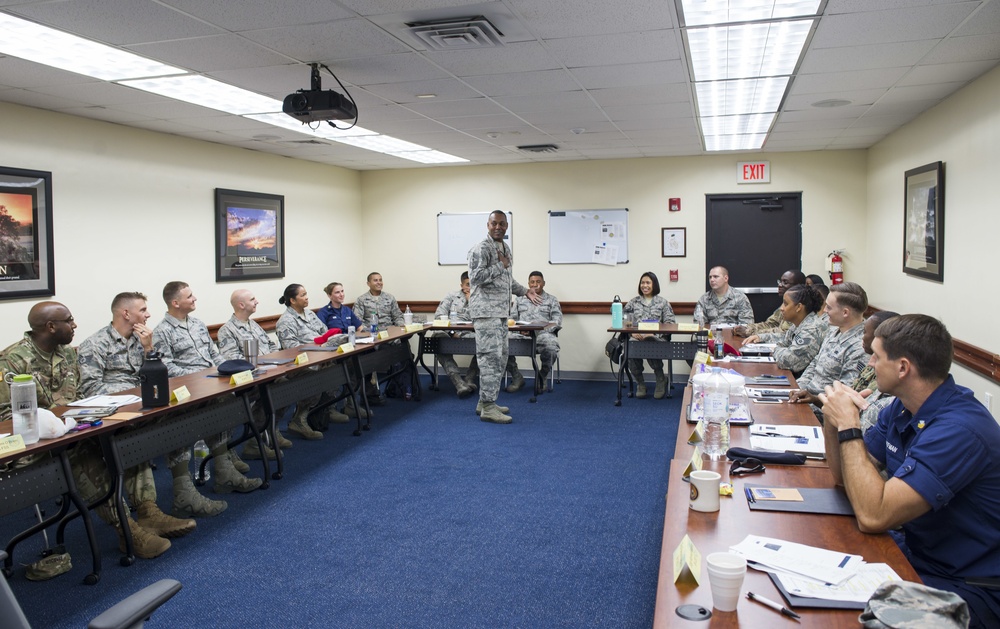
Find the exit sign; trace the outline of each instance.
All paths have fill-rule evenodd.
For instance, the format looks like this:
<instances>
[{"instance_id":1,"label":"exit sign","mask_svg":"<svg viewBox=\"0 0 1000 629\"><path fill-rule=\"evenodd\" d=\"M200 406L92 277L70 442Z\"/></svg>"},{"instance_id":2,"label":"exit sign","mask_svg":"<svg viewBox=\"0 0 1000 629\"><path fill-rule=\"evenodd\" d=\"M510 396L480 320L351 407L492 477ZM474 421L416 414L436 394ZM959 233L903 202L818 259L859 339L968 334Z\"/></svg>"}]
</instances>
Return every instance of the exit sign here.
<instances>
[{"instance_id":1,"label":"exit sign","mask_svg":"<svg viewBox=\"0 0 1000 629\"><path fill-rule=\"evenodd\" d=\"M765 160L760 162L740 162L737 166L737 184L766 183L770 183L770 164Z\"/></svg>"}]
</instances>

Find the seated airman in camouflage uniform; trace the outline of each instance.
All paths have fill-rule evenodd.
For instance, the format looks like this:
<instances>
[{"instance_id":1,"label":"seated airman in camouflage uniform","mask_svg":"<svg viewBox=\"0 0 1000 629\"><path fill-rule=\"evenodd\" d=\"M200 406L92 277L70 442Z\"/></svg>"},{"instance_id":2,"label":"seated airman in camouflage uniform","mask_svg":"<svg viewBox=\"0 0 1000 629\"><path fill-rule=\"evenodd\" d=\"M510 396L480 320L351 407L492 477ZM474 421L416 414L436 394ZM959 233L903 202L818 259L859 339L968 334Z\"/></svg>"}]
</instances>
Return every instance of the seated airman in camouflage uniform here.
<instances>
[{"instance_id":1,"label":"seated airman in camouflage uniform","mask_svg":"<svg viewBox=\"0 0 1000 629\"><path fill-rule=\"evenodd\" d=\"M790 326L781 316L780 306L766 321L737 326L734 330L734 333L741 336L749 336L753 334L776 333L786 331ZM791 286L805 283L805 276L800 270L787 270L778 281L778 297L783 297L785 291Z\"/></svg>"},{"instance_id":2,"label":"seated airman in camouflage uniform","mask_svg":"<svg viewBox=\"0 0 1000 629\"><path fill-rule=\"evenodd\" d=\"M438 306L434 314L435 320L450 317L453 312L459 321L472 321L469 305L469 294L471 289L468 271L463 271L460 277L460 290L448 293ZM459 398L466 398L477 390L479 373L478 362L474 356L464 379L452 354L437 354L437 358L441 363L456 389ZM474 338L475 333L466 331L439 331L434 335L455 337Z\"/></svg>"},{"instance_id":3,"label":"seated airman in camouflage uniform","mask_svg":"<svg viewBox=\"0 0 1000 629\"><path fill-rule=\"evenodd\" d=\"M511 318L521 321L534 322L546 322L551 324L536 334L536 349L541 358L541 365L538 376L539 382L537 386L544 387L560 349L557 334L561 327L563 317L560 304L556 297L544 291L545 282L541 271L534 271L529 275L528 288L535 290L541 299L540 303L535 303L526 297L517 297L511 312ZM512 382L506 389L508 393L515 393L523 387L524 379L518 368L515 357L508 356L507 369L512 375Z\"/></svg>"},{"instance_id":4,"label":"seated airman in camouflage uniform","mask_svg":"<svg viewBox=\"0 0 1000 629\"><path fill-rule=\"evenodd\" d=\"M403 326L405 322L400 308L395 297L387 292L383 291L383 278L379 272L371 272L367 277L368 292L364 293L357 298L354 304L353 310L357 317L370 329L371 321L374 315L378 330L386 330L390 325ZM412 391L411 379L413 374L407 367L412 367L413 359L408 341L406 346L410 359L404 363L395 363L390 368L392 372L400 372L393 379L386 389L388 397L398 396L408 400L412 397Z\"/></svg>"},{"instance_id":5,"label":"seated airman in camouflage uniform","mask_svg":"<svg viewBox=\"0 0 1000 629\"><path fill-rule=\"evenodd\" d=\"M852 282L846 282L832 287L826 303L830 316L831 326L817 355L797 380L799 390L790 393L790 401L794 403L806 403L823 391L825 387L838 380L850 386L871 358L865 351L862 341L864 333L864 313L868 306L867 295L861 286ZM812 405L817 417L822 418L822 412L818 406Z\"/></svg>"},{"instance_id":6,"label":"seated airman in camouflage uniform","mask_svg":"<svg viewBox=\"0 0 1000 629\"><path fill-rule=\"evenodd\" d=\"M675 323L676 319L671 306L667 300L660 295L660 287L657 276L652 272L646 272L641 276L638 288L638 295L630 300L623 308L624 313L630 314L635 325L643 321L651 321L659 323ZM663 370L663 361L659 359L648 359L647 362L654 372L655 382L654 399L662 399L666 393L666 382ZM647 393L643 375L643 361L639 359L629 359L627 368L637 382L636 398L645 398ZM639 333L630 335L631 340L642 341L665 341L664 335Z\"/></svg>"},{"instance_id":7,"label":"seated airman in camouflage uniform","mask_svg":"<svg viewBox=\"0 0 1000 629\"><path fill-rule=\"evenodd\" d=\"M785 333L769 333L747 337L746 343L764 342L777 344L773 356L778 367L791 371L796 378L800 376L820 351L829 326L821 322L816 314L823 303L818 290L803 284L790 287L784 294L781 308L782 318L791 325Z\"/></svg>"},{"instance_id":8,"label":"seated airman in camouflage uniform","mask_svg":"<svg viewBox=\"0 0 1000 629\"><path fill-rule=\"evenodd\" d=\"M231 296L231 303L234 313L226 323L221 326L217 333L217 344L224 359L229 360L244 359L241 344L242 340L257 340L259 357L279 350L278 344L250 317L257 311L258 301L251 291L244 289L236 289ZM262 458L255 439L249 439L244 446L243 457L253 460ZM276 429L276 436L279 448L290 448L292 444ZM259 402L255 398L253 404L255 416L262 419L262 412ZM265 445L266 453L269 459L275 459L274 451ZM262 425L263 420L257 424Z\"/></svg>"},{"instance_id":9,"label":"seated airman in camouflage uniform","mask_svg":"<svg viewBox=\"0 0 1000 629\"><path fill-rule=\"evenodd\" d=\"M145 294L136 292L124 292L115 296L111 304L112 322L82 342L78 351L81 377L79 395L85 397L114 394L140 386L139 373L145 354L153 350L152 330L145 325L150 317ZM153 553L163 537L169 538L182 536L196 529L195 521L191 519L178 519L163 513L156 504L157 493L150 464L146 462L126 471L124 477L126 493L129 501L136 510L138 526L145 531L136 531L136 523L129 521L135 550L138 557L157 556L160 552ZM89 501L110 491L110 481L97 444L88 441L80 447L93 451L87 461L100 464L90 466L78 483L82 496ZM105 521L118 527L117 513L109 501L95 511ZM123 539L120 547L125 552Z\"/></svg>"},{"instance_id":10,"label":"seated airman in camouflage uniform","mask_svg":"<svg viewBox=\"0 0 1000 629\"><path fill-rule=\"evenodd\" d=\"M203 321L189 315L196 309L196 298L188 284L176 281L165 284L163 297L168 312L154 330L153 339L154 345L167 369L170 377L176 377L219 366L224 360ZM174 478L174 513L194 516L219 514L229 505L224 501L212 501L198 493L191 478L189 467L191 453L189 447L168 454L168 463ZM235 468L228 451L228 434L222 433L206 440L213 453L214 486L215 492L224 493L235 491L243 493L257 489L263 482L258 478L247 478Z\"/></svg>"},{"instance_id":11,"label":"seated airman in camouflage uniform","mask_svg":"<svg viewBox=\"0 0 1000 629\"><path fill-rule=\"evenodd\" d=\"M753 310L748 298L744 293L734 288L730 287L728 270L720 265L711 269L709 273L710 290L703 294L699 299L696 305L693 318L697 324L707 327L715 324L736 325L748 325L753 323Z\"/></svg>"},{"instance_id":12,"label":"seated airman in camouflage uniform","mask_svg":"<svg viewBox=\"0 0 1000 629\"><path fill-rule=\"evenodd\" d=\"M512 276L512 252L503 240L508 226L506 213L494 210L488 217L486 238L471 248L468 254L469 275L471 288L470 297L470 310L476 335L477 359L480 370L480 395L476 410L482 421L497 423L510 423L512 418L507 407L498 406L496 402L501 380L507 361L509 348L507 323L512 293L519 296L529 295L531 299L538 300L538 296L532 291L519 284Z\"/></svg>"}]
</instances>

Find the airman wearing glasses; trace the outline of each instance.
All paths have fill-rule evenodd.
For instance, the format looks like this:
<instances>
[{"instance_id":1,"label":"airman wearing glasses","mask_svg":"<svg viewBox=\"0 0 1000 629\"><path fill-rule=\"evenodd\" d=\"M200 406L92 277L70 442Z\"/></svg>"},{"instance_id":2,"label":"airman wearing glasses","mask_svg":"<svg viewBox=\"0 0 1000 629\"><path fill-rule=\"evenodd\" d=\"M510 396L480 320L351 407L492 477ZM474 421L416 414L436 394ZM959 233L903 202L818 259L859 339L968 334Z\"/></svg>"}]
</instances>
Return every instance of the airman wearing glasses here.
<instances>
[{"instance_id":1,"label":"airman wearing glasses","mask_svg":"<svg viewBox=\"0 0 1000 629\"><path fill-rule=\"evenodd\" d=\"M765 321L734 327L734 333L740 336L749 336L754 334L781 333L787 331L791 324L783 320L780 305ZM783 298L785 291L791 286L805 283L806 277L800 270L787 270L777 281L778 293L779 297Z\"/></svg>"}]
</instances>

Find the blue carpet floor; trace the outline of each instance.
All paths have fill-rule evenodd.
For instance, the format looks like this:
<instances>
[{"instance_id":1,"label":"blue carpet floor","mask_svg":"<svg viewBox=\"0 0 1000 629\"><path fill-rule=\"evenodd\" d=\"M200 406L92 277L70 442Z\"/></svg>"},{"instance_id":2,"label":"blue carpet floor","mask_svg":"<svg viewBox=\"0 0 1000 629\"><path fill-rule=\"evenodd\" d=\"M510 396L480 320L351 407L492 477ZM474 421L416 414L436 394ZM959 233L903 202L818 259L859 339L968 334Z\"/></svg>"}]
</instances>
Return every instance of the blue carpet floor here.
<instances>
[{"instance_id":1,"label":"blue carpet floor","mask_svg":"<svg viewBox=\"0 0 1000 629\"><path fill-rule=\"evenodd\" d=\"M440 392L426 391L422 403L393 400L376 410L372 431L353 438L350 426L334 425L318 443L298 440L288 453L285 478L264 491L226 497L230 508L217 518L200 519L195 533L175 541L166 555L125 568L118 565L117 538L111 528L94 519L105 560L101 582L94 587L80 583L89 570L89 555L78 524L67 535L75 569L49 582L30 583L19 568L10 582L34 627L83 627L88 619L138 588L164 577L177 578L185 588L154 616L150 627L374 627L649 627L652 621L669 462L676 436L680 395L671 400L625 400L621 408L614 408L612 383L565 382L531 405L526 392L500 396L511 407L516 422L506 427L480 422L473 412L475 399L459 401L448 384ZM25 512L0 520L3 539L31 523ZM169 474L161 467L157 474L161 508L169 509ZM41 540L28 540L17 549L16 562L33 561Z\"/></svg>"}]
</instances>

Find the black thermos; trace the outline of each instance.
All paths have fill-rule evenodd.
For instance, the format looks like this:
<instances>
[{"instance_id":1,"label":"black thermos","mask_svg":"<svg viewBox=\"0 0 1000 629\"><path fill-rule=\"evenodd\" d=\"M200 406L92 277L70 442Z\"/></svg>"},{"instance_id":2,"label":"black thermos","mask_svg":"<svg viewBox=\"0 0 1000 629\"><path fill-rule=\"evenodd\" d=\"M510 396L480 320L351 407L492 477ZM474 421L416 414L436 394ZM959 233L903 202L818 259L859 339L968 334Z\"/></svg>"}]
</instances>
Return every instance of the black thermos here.
<instances>
[{"instance_id":1,"label":"black thermos","mask_svg":"<svg viewBox=\"0 0 1000 629\"><path fill-rule=\"evenodd\" d=\"M170 396L168 371L166 365L161 361L159 352L152 351L147 354L143 364L139 371L140 387L143 407L147 408L165 406L169 404Z\"/></svg>"}]
</instances>

